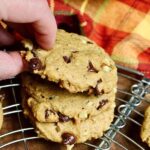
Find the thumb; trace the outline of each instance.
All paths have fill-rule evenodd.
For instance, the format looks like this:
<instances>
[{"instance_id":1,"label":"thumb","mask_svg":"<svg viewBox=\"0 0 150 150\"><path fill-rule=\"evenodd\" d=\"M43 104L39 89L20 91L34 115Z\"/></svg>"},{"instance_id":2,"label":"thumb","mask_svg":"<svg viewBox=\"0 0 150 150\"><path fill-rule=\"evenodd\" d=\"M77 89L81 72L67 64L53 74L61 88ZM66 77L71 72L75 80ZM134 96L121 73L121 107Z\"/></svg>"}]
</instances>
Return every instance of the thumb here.
<instances>
[{"instance_id":1,"label":"thumb","mask_svg":"<svg viewBox=\"0 0 150 150\"><path fill-rule=\"evenodd\" d=\"M0 80L8 79L13 77L18 74L24 70L24 64L20 54L18 53L20 52L12 52L8 53L3 51L0 51Z\"/></svg>"}]
</instances>

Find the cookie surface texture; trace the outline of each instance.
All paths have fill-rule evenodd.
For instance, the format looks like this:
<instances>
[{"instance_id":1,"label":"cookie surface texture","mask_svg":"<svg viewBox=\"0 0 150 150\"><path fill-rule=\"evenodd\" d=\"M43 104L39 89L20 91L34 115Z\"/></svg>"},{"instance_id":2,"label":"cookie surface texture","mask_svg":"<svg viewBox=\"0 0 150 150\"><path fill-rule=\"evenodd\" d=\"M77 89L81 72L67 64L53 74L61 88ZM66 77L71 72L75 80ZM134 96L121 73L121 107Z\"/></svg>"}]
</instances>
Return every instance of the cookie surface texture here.
<instances>
[{"instance_id":1,"label":"cookie surface texture","mask_svg":"<svg viewBox=\"0 0 150 150\"><path fill-rule=\"evenodd\" d=\"M41 77L59 84L59 86L68 90L69 92L74 93L87 91L89 94L93 93L96 95L100 95L104 93L108 93L112 90L116 83L117 78L116 73L116 68L114 63L108 55L104 51L104 50L91 41L85 37L72 33L68 33L62 30L58 30L56 40L54 47L50 50L46 51L39 48L35 48L31 43L24 41L24 46L31 50L26 51L23 56L29 63L30 70L34 73L40 75Z\"/></svg>"},{"instance_id":2,"label":"cookie surface texture","mask_svg":"<svg viewBox=\"0 0 150 150\"><path fill-rule=\"evenodd\" d=\"M3 118L3 113L2 106L2 102L0 98L0 130L2 128Z\"/></svg>"},{"instance_id":3,"label":"cookie surface texture","mask_svg":"<svg viewBox=\"0 0 150 150\"><path fill-rule=\"evenodd\" d=\"M150 148L150 106L146 109L144 117L144 121L141 129L141 135L142 141L147 143Z\"/></svg>"},{"instance_id":4,"label":"cookie surface texture","mask_svg":"<svg viewBox=\"0 0 150 150\"><path fill-rule=\"evenodd\" d=\"M55 142L65 143L68 138L72 138L72 143L80 143L84 142L93 138L95 139L103 135L103 132L108 129L114 117L115 99L115 94L113 90L109 93L98 96L93 95L89 96L83 93L69 93L67 90L60 88L55 84L44 80L32 75L28 74L24 74L23 77L23 94L22 92L23 98L23 102L24 114L29 117L36 129L39 137L42 137L46 139L51 140Z\"/></svg>"}]
</instances>

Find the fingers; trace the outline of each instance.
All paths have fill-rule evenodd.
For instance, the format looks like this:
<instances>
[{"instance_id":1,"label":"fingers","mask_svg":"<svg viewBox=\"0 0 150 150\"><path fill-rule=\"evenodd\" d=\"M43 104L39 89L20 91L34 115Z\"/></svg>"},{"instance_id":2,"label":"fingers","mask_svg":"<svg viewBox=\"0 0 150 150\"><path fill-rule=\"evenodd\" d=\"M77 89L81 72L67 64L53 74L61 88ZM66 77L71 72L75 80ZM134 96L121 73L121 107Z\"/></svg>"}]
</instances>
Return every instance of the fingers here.
<instances>
[{"instance_id":1,"label":"fingers","mask_svg":"<svg viewBox=\"0 0 150 150\"><path fill-rule=\"evenodd\" d=\"M56 25L56 23L54 17L50 11L47 1L47 0L5 0L1 0L0 11L0 19L2 19L6 21L17 23L31 23L32 25L35 36L36 39L39 45L45 49L47 49L51 48L55 40L56 30L57 30Z\"/></svg>"},{"instance_id":2,"label":"fingers","mask_svg":"<svg viewBox=\"0 0 150 150\"><path fill-rule=\"evenodd\" d=\"M7 52L0 51L0 80L8 79L13 77L24 70L24 66L25 67L22 59L19 53L17 52L5 53Z\"/></svg>"},{"instance_id":3,"label":"fingers","mask_svg":"<svg viewBox=\"0 0 150 150\"><path fill-rule=\"evenodd\" d=\"M56 24L55 20L53 16L50 12L46 13L49 14L44 16L44 14L42 19L42 17L37 21L32 24L33 26L34 31L36 40L40 46L44 48L45 49L50 49L53 45L55 41L56 33L57 27L56 29Z\"/></svg>"}]
</instances>

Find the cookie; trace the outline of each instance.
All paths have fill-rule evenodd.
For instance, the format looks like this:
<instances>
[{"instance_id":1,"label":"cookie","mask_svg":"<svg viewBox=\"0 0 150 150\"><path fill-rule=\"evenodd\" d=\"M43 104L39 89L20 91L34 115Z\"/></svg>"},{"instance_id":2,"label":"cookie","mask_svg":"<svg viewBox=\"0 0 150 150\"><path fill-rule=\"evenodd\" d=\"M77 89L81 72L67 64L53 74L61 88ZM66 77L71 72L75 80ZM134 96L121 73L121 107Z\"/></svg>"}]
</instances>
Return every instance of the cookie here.
<instances>
[{"instance_id":1,"label":"cookie","mask_svg":"<svg viewBox=\"0 0 150 150\"><path fill-rule=\"evenodd\" d=\"M114 91L111 91L110 93L99 96L95 95L88 96L87 94L81 93L70 93L66 90L58 87L57 84L47 81L33 75L29 74L24 74L23 77L23 84L22 82L23 87L22 89L24 114L31 119L31 121L34 125L37 131L38 136L52 141L66 144L71 145L77 143L81 143L94 138L95 139L103 135L104 131L108 129L114 117L115 95Z\"/></svg>"},{"instance_id":2,"label":"cookie","mask_svg":"<svg viewBox=\"0 0 150 150\"><path fill-rule=\"evenodd\" d=\"M91 119L87 119L83 121L77 122L79 123L75 123L72 121L63 122L51 123L46 123L40 122L35 119L27 108L25 108L26 115L30 118L34 126L35 126L38 137L45 138L43 139L49 140L67 145L73 145L77 143L82 143L88 140L100 138L104 133L104 131L108 130L111 123L114 117L114 109L113 107L109 107L103 112L102 113L92 117Z\"/></svg>"},{"instance_id":3,"label":"cookie","mask_svg":"<svg viewBox=\"0 0 150 150\"><path fill-rule=\"evenodd\" d=\"M34 47L31 42L25 41L23 42L25 47L29 49L28 51L22 53L22 57L29 62L29 67L32 72L41 76L41 77L59 84L59 86L66 89L72 93L82 92L86 91L89 94L101 95L101 94L110 92L116 84L117 78L116 68L114 63L109 56L105 53L103 49L98 46L93 42L83 36L72 33L68 33L62 30L58 30L57 36L56 38L56 42L53 48L48 51L38 48Z\"/></svg>"},{"instance_id":4,"label":"cookie","mask_svg":"<svg viewBox=\"0 0 150 150\"><path fill-rule=\"evenodd\" d=\"M109 105L115 105L115 92L113 91L109 93L98 96L93 95L89 96L85 93L69 93L67 90L60 88L55 84L51 82L47 82L46 80L43 80L36 76L25 74L23 76L23 83L22 83L26 93L30 95L28 99L28 105L34 116L38 121L43 122L56 122L60 121L65 122L71 120L77 121L82 120L86 120L84 119L90 118L101 113L101 112L109 107Z\"/></svg>"},{"instance_id":5,"label":"cookie","mask_svg":"<svg viewBox=\"0 0 150 150\"><path fill-rule=\"evenodd\" d=\"M150 148L150 106L146 109L144 117L144 121L142 125L141 132L141 137L142 141L147 143Z\"/></svg>"},{"instance_id":6,"label":"cookie","mask_svg":"<svg viewBox=\"0 0 150 150\"><path fill-rule=\"evenodd\" d=\"M0 129L1 129L3 121L3 116L2 103L2 99L0 95Z\"/></svg>"}]
</instances>

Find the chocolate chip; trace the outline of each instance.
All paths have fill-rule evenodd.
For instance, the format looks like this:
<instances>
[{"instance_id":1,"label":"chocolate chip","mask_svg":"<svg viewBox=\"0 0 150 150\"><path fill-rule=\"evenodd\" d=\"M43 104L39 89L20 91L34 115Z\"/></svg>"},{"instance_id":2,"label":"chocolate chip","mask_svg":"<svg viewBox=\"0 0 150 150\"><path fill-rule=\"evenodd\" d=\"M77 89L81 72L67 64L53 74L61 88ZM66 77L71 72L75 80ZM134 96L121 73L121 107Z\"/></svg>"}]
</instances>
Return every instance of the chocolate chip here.
<instances>
[{"instance_id":1,"label":"chocolate chip","mask_svg":"<svg viewBox=\"0 0 150 150\"><path fill-rule=\"evenodd\" d=\"M88 70L89 72L93 72L98 73L98 71L93 65L91 61L89 61Z\"/></svg>"},{"instance_id":2,"label":"chocolate chip","mask_svg":"<svg viewBox=\"0 0 150 150\"><path fill-rule=\"evenodd\" d=\"M100 91L97 85L94 92L95 96L96 96L104 94L104 90L103 89L101 90Z\"/></svg>"},{"instance_id":3,"label":"chocolate chip","mask_svg":"<svg viewBox=\"0 0 150 150\"><path fill-rule=\"evenodd\" d=\"M46 109L45 112L45 119L49 119L48 118L51 113L55 114L52 110Z\"/></svg>"},{"instance_id":4,"label":"chocolate chip","mask_svg":"<svg viewBox=\"0 0 150 150\"><path fill-rule=\"evenodd\" d=\"M55 96L53 95L51 96L49 96L50 101L51 100L55 98Z\"/></svg>"},{"instance_id":5,"label":"chocolate chip","mask_svg":"<svg viewBox=\"0 0 150 150\"><path fill-rule=\"evenodd\" d=\"M103 90L99 90L98 85L102 82L101 78L100 80L98 80L96 85L95 88L91 87L90 87L88 91L88 95L94 94L96 96L104 94L104 90L102 89Z\"/></svg>"},{"instance_id":6,"label":"chocolate chip","mask_svg":"<svg viewBox=\"0 0 150 150\"><path fill-rule=\"evenodd\" d=\"M93 44L93 42L89 41L86 42L89 44Z\"/></svg>"},{"instance_id":7,"label":"chocolate chip","mask_svg":"<svg viewBox=\"0 0 150 150\"><path fill-rule=\"evenodd\" d=\"M63 56L63 58L66 63L70 63L71 61L70 57L66 56Z\"/></svg>"},{"instance_id":8,"label":"chocolate chip","mask_svg":"<svg viewBox=\"0 0 150 150\"><path fill-rule=\"evenodd\" d=\"M68 116L64 115L59 112L58 111L59 121L62 122L69 122L67 121L71 120Z\"/></svg>"},{"instance_id":9,"label":"chocolate chip","mask_svg":"<svg viewBox=\"0 0 150 150\"><path fill-rule=\"evenodd\" d=\"M46 98L42 95L41 96L42 98Z\"/></svg>"},{"instance_id":10,"label":"chocolate chip","mask_svg":"<svg viewBox=\"0 0 150 150\"><path fill-rule=\"evenodd\" d=\"M51 100L53 99L57 96L54 95L52 95L48 97L50 101Z\"/></svg>"},{"instance_id":11,"label":"chocolate chip","mask_svg":"<svg viewBox=\"0 0 150 150\"><path fill-rule=\"evenodd\" d=\"M63 81L61 80L59 80L58 83L60 87L63 87Z\"/></svg>"},{"instance_id":12,"label":"chocolate chip","mask_svg":"<svg viewBox=\"0 0 150 150\"><path fill-rule=\"evenodd\" d=\"M63 144L68 145L70 145L75 144L76 140L76 137L73 135L69 133L63 133L62 136L62 140Z\"/></svg>"},{"instance_id":13,"label":"chocolate chip","mask_svg":"<svg viewBox=\"0 0 150 150\"><path fill-rule=\"evenodd\" d=\"M36 56L36 50L34 49L32 49L31 52L32 53L35 58Z\"/></svg>"},{"instance_id":14,"label":"chocolate chip","mask_svg":"<svg viewBox=\"0 0 150 150\"><path fill-rule=\"evenodd\" d=\"M103 88L99 93L101 94L99 95L101 95L105 93Z\"/></svg>"},{"instance_id":15,"label":"chocolate chip","mask_svg":"<svg viewBox=\"0 0 150 150\"><path fill-rule=\"evenodd\" d=\"M71 53L78 53L80 51L74 51Z\"/></svg>"},{"instance_id":16,"label":"chocolate chip","mask_svg":"<svg viewBox=\"0 0 150 150\"><path fill-rule=\"evenodd\" d=\"M108 104L108 99L105 99L99 102L99 106L97 107L97 111L98 110L103 107L107 102Z\"/></svg>"},{"instance_id":17,"label":"chocolate chip","mask_svg":"<svg viewBox=\"0 0 150 150\"><path fill-rule=\"evenodd\" d=\"M41 61L37 58L35 57L36 58L32 58L29 63L29 69L32 71L37 70L41 70L43 68L42 65Z\"/></svg>"},{"instance_id":18,"label":"chocolate chip","mask_svg":"<svg viewBox=\"0 0 150 150\"><path fill-rule=\"evenodd\" d=\"M50 110L46 109L45 112L45 119L47 119L48 118L50 114Z\"/></svg>"},{"instance_id":19,"label":"chocolate chip","mask_svg":"<svg viewBox=\"0 0 150 150\"><path fill-rule=\"evenodd\" d=\"M75 125L77 122L74 117L73 119L72 117L72 121Z\"/></svg>"},{"instance_id":20,"label":"chocolate chip","mask_svg":"<svg viewBox=\"0 0 150 150\"><path fill-rule=\"evenodd\" d=\"M102 82L101 78L99 81L98 79L96 86L94 90L94 94L97 96L103 94L104 94L104 90L102 88L101 92L98 87L98 85Z\"/></svg>"}]
</instances>

